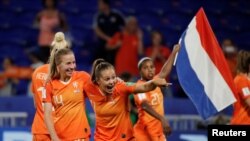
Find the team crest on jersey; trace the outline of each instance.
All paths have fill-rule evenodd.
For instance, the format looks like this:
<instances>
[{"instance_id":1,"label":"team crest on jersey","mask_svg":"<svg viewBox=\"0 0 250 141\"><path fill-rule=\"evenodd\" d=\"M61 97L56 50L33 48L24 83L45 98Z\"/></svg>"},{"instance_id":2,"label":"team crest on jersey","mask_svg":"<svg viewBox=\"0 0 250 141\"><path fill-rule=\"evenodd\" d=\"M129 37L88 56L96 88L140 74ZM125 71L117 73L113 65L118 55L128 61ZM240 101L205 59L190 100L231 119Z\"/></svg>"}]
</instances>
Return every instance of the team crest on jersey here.
<instances>
[{"instance_id":1,"label":"team crest on jersey","mask_svg":"<svg viewBox=\"0 0 250 141\"><path fill-rule=\"evenodd\" d=\"M81 92L79 88L78 87L78 82L73 82L73 86L74 90L73 92L76 94Z\"/></svg>"}]
</instances>

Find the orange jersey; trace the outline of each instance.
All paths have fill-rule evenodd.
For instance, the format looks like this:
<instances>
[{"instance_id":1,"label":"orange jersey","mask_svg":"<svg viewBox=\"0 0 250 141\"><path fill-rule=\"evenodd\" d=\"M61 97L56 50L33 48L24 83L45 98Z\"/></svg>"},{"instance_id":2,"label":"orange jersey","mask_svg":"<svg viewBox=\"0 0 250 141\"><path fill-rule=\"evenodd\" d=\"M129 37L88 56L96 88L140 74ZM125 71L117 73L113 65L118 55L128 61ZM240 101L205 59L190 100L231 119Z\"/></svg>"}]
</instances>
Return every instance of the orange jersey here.
<instances>
[{"instance_id":1,"label":"orange jersey","mask_svg":"<svg viewBox=\"0 0 250 141\"><path fill-rule=\"evenodd\" d=\"M91 103L96 115L96 125L94 141L127 141L133 138L132 129L132 122L130 121L130 117L128 107L128 96L133 92L135 87L133 86L128 86L124 83L122 82L118 82L115 86L114 91L111 97L109 98L102 93L98 86L93 83L89 81L86 86L85 89L87 95L91 102Z\"/></svg>"},{"instance_id":2,"label":"orange jersey","mask_svg":"<svg viewBox=\"0 0 250 141\"><path fill-rule=\"evenodd\" d=\"M75 71L72 76L70 80L66 83L56 79L50 81L46 86L46 95L43 100L44 102L48 102L52 103L52 104L55 109L53 116L54 118L54 125L56 132L58 136L61 140L71 140L85 138L89 138L90 134L90 129L88 121L86 115L83 89L86 82L91 77L85 72L83 72Z\"/></svg>"},{"instance_id":3,"label":"orange jersey","mask_svg":"<svg viewBox=\"0 0 250 141\"><path fill-rule=\"evenodd\" d=\"M250 108L246 105L245 100L245 99L250 97L250 80L246 77L248 76L241 75L237 75L234 80L235 85L236 87L237 93L236 97L237 101L238 102L234 103L234 112L231 120L231 124L250 124Z\"/></svg>"},{"instance_id":4,"label":"orange jersey","mask_svg":"<svg viewBox=\"0 0 250 141\"><path fill-rule=\"evenodd\" d=\"M31 87L33 95L34 94L33 98L35 103L34 103L36 108L36 112L34 118L32 126L32 133L35 134L48 134L48 133L44 120L44 112L42 100L42 92L45 90L44 85L47 78L49 69L49 67L48 63L37 68L32 75L32 82Z\"/></svg>"},{"instance_id":5,"label":"orange jersey","mask_svg":"<svg viewBox=\"0 0 250 141\"><path fill-rule=\"evenodd\" d=\"M141 104L143 101L147 101L156 112L163 116L164 116L164 110L163 99L163 95L160 88L158 86L157 88L149 92L145 93L141 93L134 95L134 99L137 107L138 109L138 120L134 127L140 127L138 126L146 128L152 127L153 128L147 130L150 132L150 135L157 136L162 135L163 133L161 122L157 119L152 116L142 109ZM134 128L134 134L138 134L135 132L137 132L136 128ZM144 82L140 80L136 83L141 83ZM145 132L147 132L146 129Z\"/></svg>"}]
</instances>

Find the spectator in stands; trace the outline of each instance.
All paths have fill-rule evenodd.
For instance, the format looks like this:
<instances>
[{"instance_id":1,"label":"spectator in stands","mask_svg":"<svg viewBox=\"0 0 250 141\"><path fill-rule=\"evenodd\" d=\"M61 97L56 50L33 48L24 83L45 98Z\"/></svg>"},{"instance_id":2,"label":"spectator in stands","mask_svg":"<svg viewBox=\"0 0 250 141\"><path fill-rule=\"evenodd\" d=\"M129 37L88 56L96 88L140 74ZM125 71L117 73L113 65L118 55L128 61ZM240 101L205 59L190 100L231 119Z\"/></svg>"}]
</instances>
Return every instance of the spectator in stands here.
<instances>
[{"instance_id":1,"label":"spectator in stands","mask_svg":"<svg viewBox=\"0 0 250 141\"><path fill-rule=\"evenodd\" d=\"M66 140L86 140L88 141L90 137L90 132L91 132L86 114L84 103L85 96L83 92L86 81L90 79L89 74L83 71L75 71L76 67L76 63L75 56L72 50L68 48L61 48L63 49L53 50L50 57L50 68L48 81L46 84L46 93L43 98L44 104L44 114L46 126L48 130L53 141ZM52 115L52 107L54 107L54 112ZM62 38L57 41L64 39Z\"/></svg>"},{"instance_id":2,"label":"spectator in stands","mask_svg":"<svg viewBox=\"0 0 250 141\"><path fill-rule=\"evenodd\" d=\"M236 88L236 96L235 94L237 101L234 103L233 108L233 114L231 120L231 124L244 124L249 125L250 123L250 52L245 50L240 50L237 57L237 74L235 78L234 77L234 81Z\"/></svg>"},{"instance_id":3,"label":"spectator in stands","mask_svg":"<svg viewBox=\"0 0 250 141\"><path fill-rule=\"evenodd\" d=\"M142 38L143 34L139 27L138 28L138 23L136 17L130 16L132 17L128 17L126 21L126 25L123 31L117 33L110 39L107 47L111 49L115 48L119 48L119 49L116 56L115 63L115 68L118 75L120 75L124 72L126 72L130 73L133 77L137 77L138 75L137 63L139 59L143 54L143 42Z\"/></svg>"},{"instance_id":4,"label":"spectator in stands","mask_svg":"<svg viewBox=\"0 0 250 141\"><path fill-rule=\"evenodd\" d=\"M166 61L170 55L171 53L171 51L169 47L165 45L164 41L163 43L163 38L161 33L158 31L152 31L151 36L151 43L152 45L145 49L145 55L151 58L155 66L156 72L156 74L159 73L163 65Z\"/></svg>"},{"instance_id":5,"label":"spectator in stands","mask_svg":"<svg viewBox=\"0 0 250 141\"><path fill-rule=\"evenodd\" d=\"M164 99L163 95L159 86L157 88L149 92L145 93L140 93L136 95L134 95L135 102L138 109L138 116L139 118L137 122L134 127L134 135L136 139L137 140L142 141L165 141L167 136L171 133L171 129L169 124L167 120L165 119L163 99ZM165 79L170 73L171 72L175 57L176 53L178 52L180 47L179 45L175 45L173 50L168 59L165 63L161 69L161 71L156 75L155 76L155 71L156 69L153 62L153 59L146 57L142 58L138 63L138 68L140 72L141 77L142 78L136 82L140 83L151 80L156 77L163 78Z\"/></svg>"},{"instance_id":6,"label":"spectator in stands","mask_svg":"<svg viewBox=\"0 0 250 141\"><path fill-rule=\"evenodd\" d=\"M115 49L111 49L113 50L106 49L106 45L107 43L115 33L121 31L122 28L124 27L125 23L123 16L118 11L110 9L110 1L108 0L98 0L98 8L99 10L95 18L94 23L94 30L99 39L98 40L98 49L96 49L95 55L97 55L93 58L97 59L98 58L104 58L104 59L112 64L114 64L114 62L117 50Z\"/></svg>"},{"instance_id":7,"label":"spectator in stands","mask_svg":"<svg viewBox=\"0 0 250 141\"><path fill-rule=\"evenodd\" d=\"M0 73L1 82L0 95L1 96L12 96L14 95L16 90L15 89L15 85L17 85L19 81L18 80L17 78L13 77L15 75L9 76L11 75L7 76L8 73L9 75L11 71L12 72L16 74L17 72L15 71L17 71L14 66L14 63L12 59L8 57L7 57L5 58L4 58L2 66L3 68L3 72Z\"/></svg>"},{"instance_id":8,"label":"spectator in stands","mask_svg":"<svg viewBox=\"0 0 250 141\"><path fill-rule=\"evenodd\" d=\"M34 70L30 67L26 67L20 66L15 65L12 59L8 57L6 57L3 62L3 68L4 70L0 75L2 79L1 81L2 81L1 95L5 95L5 96L9 95L14 95L18 94L18 90L17 87L21 79L26 80L27 80L31 79L31 75L33 71Z\"/></svg>"},{"instance_id":9,"label":"spectator in stands","mask_svg":"<svg viewBox=\"0 0 250 141\"><path fill-rule=\"evenodd\" d=\"M39 33L38 40L39 50L40 50L39 54L41 55L40 57L43 62L46 63L47 59L50 54L50 45L53 40L54 36L54 34L58 31L66 32L68 30L67 25L65 18L65 16L56 8L57 4L57 0L42 0L44 7L37 15L35 19L34 25L39 28L40 32Z\"/></svg>"},{"instance_id":10,"label":"spectator in stands","mask_svg":"<svg viewBox=\"0 0 250 141\"><path fill-rule=\"evenodd\" d=\"M147 47L145 51L145 55L151 58L154 64L156 71L155 73L158 74L163 66L163 65L166 61L170 55L171 53L171 51L169 47L167 46L166 45L163 40L163 35L158 31L152 31L151 34L151 46ZM172 89L168 87L166 88L162 88L162 90L165 94L164 97L172 97ZM167 81L171 81L170 80L169 74L166 79Z\"/></svg>"},{"instance_id":11,"label":"spectator in stands","mask_svg":"<svg viewBox=\"0 0 250 141\"><path fill-rule=\"evenodd\" d=\"M226 39L222 41L222 48L226 59L231 72L233 77L237 76L236 75L236 71L237 57L237 48L230 39Z\"/></svg>"},{"instance_id":12,"label":"spectator in stands","mask_svg":"<svg viewBox=\"0 0 250 141\"><path fill-rule=\"evenodd\" d=\"M99 140L106 141L118 141L127 140L125 141L133 140L132 128L132 124L130 120L128 106L128 98L129 94L134 93L139 93L149 91L154 89L158 86L163 85L167 85L165 79L155 78L151 81L146 82L141 84L136 84L129 86L121 81L117 81L117 79L114 67L109 63L102 59L98 59L93 62L91 81L90 79L86 84L84 89L87 95L90 100L96 116L96 123L94 140L99 141Z\"/></svg>"},{"instance_id":13,"label":"spectator in stands","mask_svg":"<svg viewBox=\"0 0 250 141\"><path fill-rule=\"evenodd\" d=\"M32 125L32 129L33 139L35 141L45 140L43 141L51 140L49 133L47 130L44 120L44 109L42 101L42 95L44 94L45 90L44 86L47 78L48 76L49 69L49 65L47 64L45 64L34 68L35 71L33 72L32 77L31 89L33 96L34 103L36 110L36 111ZM68 48L69 47L66 41L65 40L64 34L61 32L57 32L51 45L51 50L56 49L64 48Z\"/></svg>"}]
</instances>

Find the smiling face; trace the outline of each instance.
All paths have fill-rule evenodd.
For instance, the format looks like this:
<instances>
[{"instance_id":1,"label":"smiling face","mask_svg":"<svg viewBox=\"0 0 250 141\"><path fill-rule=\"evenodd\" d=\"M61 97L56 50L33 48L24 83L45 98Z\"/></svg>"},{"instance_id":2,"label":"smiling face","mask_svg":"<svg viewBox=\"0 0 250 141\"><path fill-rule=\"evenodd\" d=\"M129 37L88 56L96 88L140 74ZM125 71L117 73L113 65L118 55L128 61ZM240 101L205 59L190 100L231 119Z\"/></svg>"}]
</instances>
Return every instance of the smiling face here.
<instances>
[{"instance_id":1,"label":"smiling face","mask_svg":"<svg viewBox=\"0 0 250 141\"><path fill-rule=\"evenodd\" d=\"M140 71L141 76L143 80L148 80L146 81L153 79L153 78L155 75L155 67L152 61L150 60L145 60L142 64Z\"/></svg>"},{"instance_id":2,"label":"smiling face","mask_svg":"<svg viewBox=\"0 0 250 141\"><path fill-rule=\"evenodd\" d=\"M60 80L65 81L69 79L71 78L69 77L71 77L73 73L76 68L76 66L75 57L73 53L71 51L71 53L63 55L60 57L61 61L57 66L57 70L60 74Z\"/></svg>"},{"instance_id":3,"label":"smiling face","mask_svg":"<svg viewBox=\"0 0 250 141\"><path fill-rule=\"evenodd\" d=\"M114 87L117 81L116 75L114 69L110 67L110 68L105 69L100 72L100 75L98 79L97 77L97 84L98 84L101 91L105 94L112 94L114 89Z\"/></svg>"}]
</instances>

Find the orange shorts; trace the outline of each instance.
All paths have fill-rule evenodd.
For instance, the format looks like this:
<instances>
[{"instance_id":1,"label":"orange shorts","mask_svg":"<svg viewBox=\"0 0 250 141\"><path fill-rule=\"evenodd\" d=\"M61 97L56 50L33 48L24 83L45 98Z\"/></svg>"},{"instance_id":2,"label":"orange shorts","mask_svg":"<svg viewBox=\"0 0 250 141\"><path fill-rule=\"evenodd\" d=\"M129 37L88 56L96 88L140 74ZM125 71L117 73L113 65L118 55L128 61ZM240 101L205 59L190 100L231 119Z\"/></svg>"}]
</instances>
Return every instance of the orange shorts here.
<instances>
[{"instance_id":1,"label":"orange shorts","mask_svg":"<svg viewBox=\"0 0 250 141\"><path fill-rule=\"evenodd\" d=\"M48 134L33 134L33 138L32 141L51 141L50 135Z\"/></svg>"},{"instance_id":2,"label":"orange shorts","mask_svg":"<svg viewBox=\"0 0 250 141\"><path fill-rule=\"evenodd\" d=\"M167 141L167 139L166 139L164 134L162 133L164 132L158 133L159 134L154 133L154 129L156 128L149 128L140 124L136 124L134 127L134 133L135 141Z\"/></svg>"}]
</instances>

